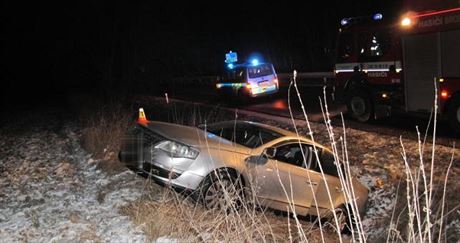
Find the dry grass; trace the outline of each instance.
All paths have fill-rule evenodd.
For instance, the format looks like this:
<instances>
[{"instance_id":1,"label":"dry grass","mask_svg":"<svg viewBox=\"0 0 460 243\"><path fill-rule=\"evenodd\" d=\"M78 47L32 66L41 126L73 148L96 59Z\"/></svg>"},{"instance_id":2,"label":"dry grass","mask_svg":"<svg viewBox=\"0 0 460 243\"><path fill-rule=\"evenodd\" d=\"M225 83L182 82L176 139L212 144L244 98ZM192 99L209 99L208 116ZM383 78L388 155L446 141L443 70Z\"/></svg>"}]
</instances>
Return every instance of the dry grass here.
<instances>
[{"instance_id":1,"label":"dry grass","mask_svg":"<svg viewBox=\"0 0 460 243\"><path fill-rule=\"evenodd\" d=\"M86 151L92 154L94 158L98 159L98 168L104 171L110 175L119 173L121 171L126 170L123 164L119 162L117 156L120 149L122 139L127 130L128 126L133 123L132 113L128 112L125 108L120 105L107 105L97 108L90 116L88 111L81 118L84 127L82 139L82 144ZM105 109L105 107L112 107L109 109Z\"/></svg>"},{"instance_id":2,"label":"dry grass","mask_svg":"<svg viewBox=\"0 0 460 243\"><path fill-rule=\"evenodd\" d=\"M98 158L111 159L115 158L116 154L119 150L122 138L132 120L132 118L127 114L130 114L119 107L109 111L101 110L95 113L93 117L86 121L83 138L83 142L84 148Z\"/></svg>"},{"instance_id":3,"label":"dry grass","mask_svg":"<svg viewBox=\"0 0 460 243\"><path fill-rule=\"evenodd\" d=\"M226 242L298 242L302 241L300 236L294 218L284 215L276 216L274 212L254 207L248 204L246 209L241 209L237 211L207 210L199 203L194 200L172 190L166 188L159 194L139 200L121 208L122 213L129 216L135 224L140 225L148 237L150 241L162 237L168 237L176 239L180 242L215 242L219 241ZM312 242L317 242L321 241L318 230L314 222L311 222L305 218L301 220L301 230L308 238ZM326 238L326 242L337 242L331 230Z\"/></svg>"},{"instance_id":4,"label":"dry grass","mask_svg":"<svg viewBox=\"0 0 460 243\"><path fill-rule=\"evenodd\" d=\"M429 164L421 160L419 165L413 163L404 170L406 177L399 181L399 188L397 192L397 200L394 208L393 217L384 221L389 225L387 239L390 242L455 242L459 240L459 236L454 229L445 229L446 223L451 222L459 216L456 212L460 206L460 200L457 195L459 186L457 181L452 179L452 167L438 166L434 168L433 179L431 183L425 183L423 177L423 170L430 172ZM432 194L432 200L427 202L427 196ZM434 160L440 162L440 158L436 156ZM430 181L430 177L426 176L426 182ZM452 154L452 162L454 158L454 154Z\"/></svg>"}]
</instances>

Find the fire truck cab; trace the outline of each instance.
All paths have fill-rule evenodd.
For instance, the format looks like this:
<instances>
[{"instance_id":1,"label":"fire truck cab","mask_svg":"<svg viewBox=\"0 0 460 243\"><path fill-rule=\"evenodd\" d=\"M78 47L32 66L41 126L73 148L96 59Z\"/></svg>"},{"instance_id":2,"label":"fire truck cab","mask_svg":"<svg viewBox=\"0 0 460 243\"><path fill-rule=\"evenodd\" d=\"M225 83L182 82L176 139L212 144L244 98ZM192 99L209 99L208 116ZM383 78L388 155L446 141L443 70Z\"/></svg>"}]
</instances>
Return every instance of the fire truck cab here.
<instances>
[{"instance_id":1,"label":"fire truck cab","mask_svg":"<svg viewBox=\"0 0 460 243\"><path fill-rule=\"evenodd\" d=\"M460 7L433 11L413 12L406 14L400 19L385 19L380 13L370 17L348 18L342 20L337 43L337 56L335 71L339 95L347 105L349 115L357 120L364 122L373 119L389 116L396 111L424 114L429 114L433 111L436 97L438 106L437 112L449 120L450 124L455 131L460 132Z\"/></svg>"}]
</instances>

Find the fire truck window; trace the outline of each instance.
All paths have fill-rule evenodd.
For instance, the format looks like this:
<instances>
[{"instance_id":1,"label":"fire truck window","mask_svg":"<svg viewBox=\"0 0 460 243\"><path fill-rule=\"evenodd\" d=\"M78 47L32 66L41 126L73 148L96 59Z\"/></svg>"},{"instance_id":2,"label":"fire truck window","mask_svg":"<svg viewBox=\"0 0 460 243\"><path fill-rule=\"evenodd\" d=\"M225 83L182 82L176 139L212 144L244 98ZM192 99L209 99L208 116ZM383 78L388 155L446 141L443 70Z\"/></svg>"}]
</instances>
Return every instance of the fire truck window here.
<instances>
[{"instance_id":1,"label":"fire truck window","mask_svg":"<svg viewBox=\"0 0 460 243\"><path fill-rule=\"evenodd\" d=\"M360 34L359 34L357 42L358 46L359 60L357 61L365 61L366 57L368 57L368 50L369 46L368 35L367 33L362 33Z\"/></svg>"},{"instance_id":2,"label":"fire truck window","mask_svg":"<svg viewBox=\"0 0 460 243\"><path fill-rule=\"evenodd\" d=\"M338 61L340 62L348 60L351 56L353 51L353 36L349 34L342 34L339 39L338 52Z\"/></svg>"},{"instance_id":3,"label":"fire truck window","mask_svg":"<svg viewBox=\"0 0 460 243\"><path fill-rule=\"evenodd\" d=\"M367 33L363 33L358 36L358 41L359 61L374 61L377 57L377 59L383 56L389 48L390 42L388 37L384 34Z\"/></svg>"},{"instance_id":4,"label":"fire truck window","mask_svg":"<svg viewBox=\"0 0 460 243\"><path fill-rule=\"evenodd\" d=\"M379 41L375 35L373 35L371 39L370 48L370 55L373 56L383 56L382 49L381 45Z\"/></svg>"}]
</instances>

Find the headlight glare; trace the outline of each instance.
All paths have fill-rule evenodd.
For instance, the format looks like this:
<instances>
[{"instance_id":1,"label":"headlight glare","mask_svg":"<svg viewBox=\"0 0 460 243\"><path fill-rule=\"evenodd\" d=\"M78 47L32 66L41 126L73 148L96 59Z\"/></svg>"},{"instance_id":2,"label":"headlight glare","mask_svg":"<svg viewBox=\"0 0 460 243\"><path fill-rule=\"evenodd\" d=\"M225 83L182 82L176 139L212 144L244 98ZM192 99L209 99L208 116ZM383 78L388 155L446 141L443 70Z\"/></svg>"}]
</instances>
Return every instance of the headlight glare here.
<instances>
[{"instance_id":1,"label":"headlight glare","mask_svg":"<svg viewBox=\"0 0 460 243\"><path fill-rule=\"evenodd\" d=\"M154 147L160 149L167 153L172 157L177 158L185 158L194 159L198 156L199 152L197 149L188 146L172 141L163 141Z\"/></svg>"}]
</instances>

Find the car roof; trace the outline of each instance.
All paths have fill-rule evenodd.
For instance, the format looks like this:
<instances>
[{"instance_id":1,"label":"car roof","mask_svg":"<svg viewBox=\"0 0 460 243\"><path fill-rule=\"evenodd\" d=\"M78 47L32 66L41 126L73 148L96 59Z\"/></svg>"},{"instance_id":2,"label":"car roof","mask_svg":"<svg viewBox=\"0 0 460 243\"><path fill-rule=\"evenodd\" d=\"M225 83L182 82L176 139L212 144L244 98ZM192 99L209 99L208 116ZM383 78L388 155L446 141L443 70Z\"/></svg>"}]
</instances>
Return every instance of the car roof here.
<instances>
[{"instance_id":1,"label":"car roof","mask_svg":"<svg viewBox=\"0 0 460 243\"><path fill-rule=\"evenodd\" d=\"M265 124L251 121L239 120L230 120L228 121L224 121L208 124L209 127L220 126L225 127L237 125L238 126L252 126L261 128L273 131L280 134L284 136L297 136L297 134L280 128ZM199 126L201 127L205 126L203 124Z\"/></svg>"},{"instance_id":2,"label":"car roof","mask_svg":"<svg viewBox=\"0 0 460 243\"><path fill-rule=\"evenodd\" d=\"M208 124L209 127L216 126L220 126L225 127L237 125L242 126L251 126L258 127L272 131L277 133L283 136L282 139L286 140L284 141L295 140L300 139L304 141L327 150L330 151L328 147L321 144L317 142L313 142L311 139L307 138L306 137L284 129L269 125L257 122L241 120L228 120L230 121L225 121ZM199 126L203 129L203 124Z\"/></svg>"},{"instance_id":3,"label":"car roof","mask_svg":"<svg viewBox=\"0 0 460 243\"><path fill-rule=\"evenodd\" d=\"M268 65L273 66L273 64L269 62L263 62L261 63L260 63L256 65L254 65L250 63L245 63L235 64L233 68L231 70L237 69L240 68L245 69L250 68L254 68L260 66Z\"/></svg>"}]
</instances>

